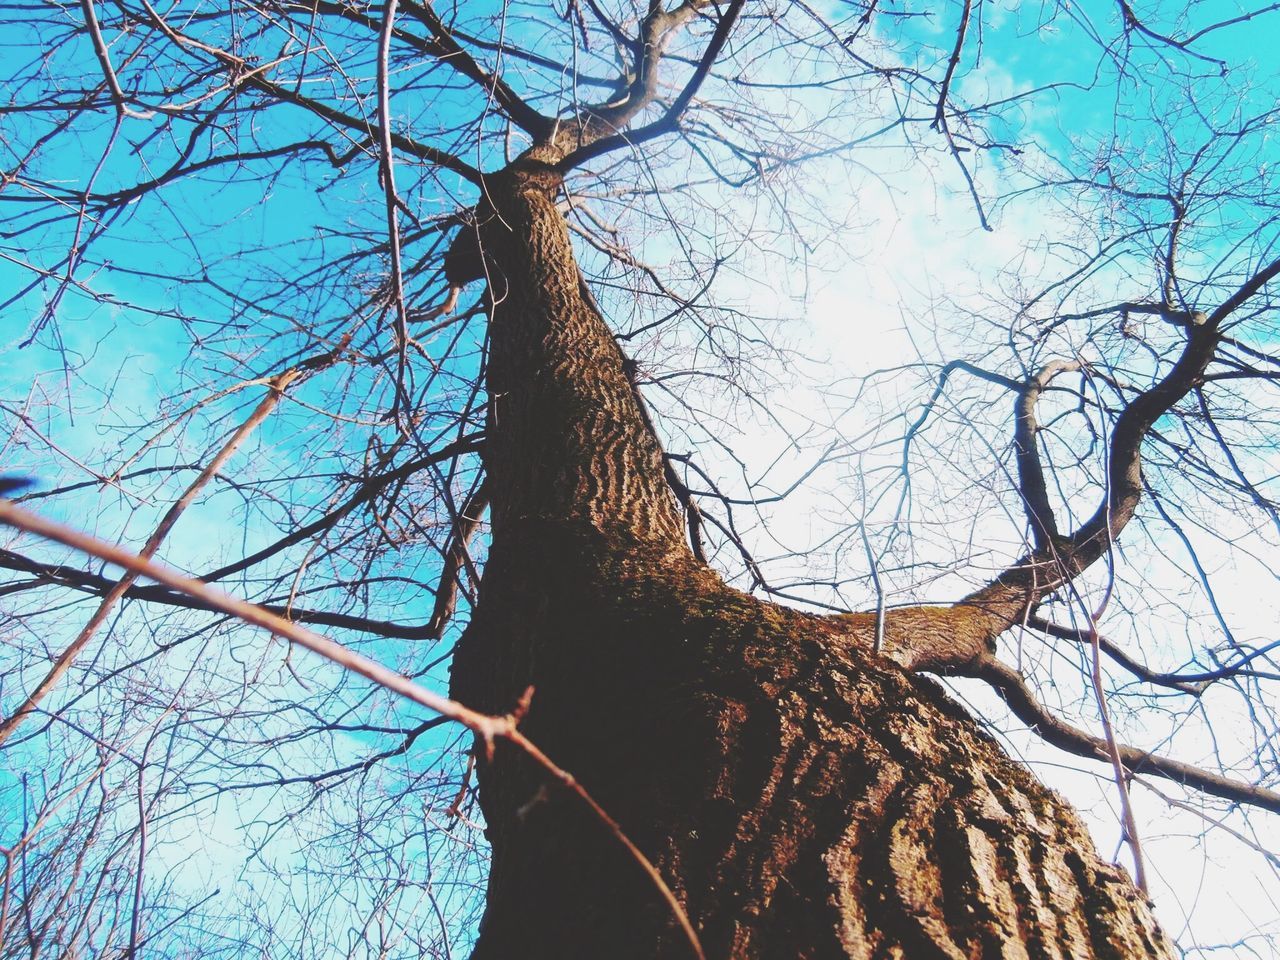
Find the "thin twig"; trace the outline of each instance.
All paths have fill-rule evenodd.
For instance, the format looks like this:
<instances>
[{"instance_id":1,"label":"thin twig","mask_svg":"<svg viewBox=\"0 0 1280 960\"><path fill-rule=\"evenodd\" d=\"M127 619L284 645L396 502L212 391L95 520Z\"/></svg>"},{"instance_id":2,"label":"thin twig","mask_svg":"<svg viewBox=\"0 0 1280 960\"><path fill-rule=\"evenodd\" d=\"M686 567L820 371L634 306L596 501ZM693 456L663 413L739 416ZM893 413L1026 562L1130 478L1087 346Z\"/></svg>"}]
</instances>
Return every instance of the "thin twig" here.
<instances>
[{"instance_id":1,"label":"thin twig","mask_svg":"<svg viewBox=\"0 0 1280 960\"><path fill-rule=\"evenodd\" d=\"M706 960L702 945L685 910L655 867L606 812L568 772L559 767L516 728L533 692L529 689L513 712L503 716L483 714L420 686L403 675L344 646L258 607L126 550L21 509L8 500L0 499L0 523L61 544L202 601L210 608L271 632L383 687L470 729L479 739L486 756L491 758L495 741L502 738L523 750L552 778L578 796L648 876L685 935L692 954L700 960Z\"/></svg>"},{"instance_id":2,"label":"thin twig","mask_svg":"<svg viewBox=\"0 0 1280 960\"><path fill-rule=\"evenodd\" d=\"M395 186L390 104L390 48L398 0L386 0L380 34L377 71L377 84L379 119L379 175L384 193L389 241L391 298L396 317L397 379L392 418L400 411L402 402L408 406L409 398L405 383L408 347L413 342L408 329L408 314L405 301L398 213L400 203Z\"/></svg>"},{"instance_id":3,"label":"thin twig","mask_svg":"<svg viewBox=\"0 0 1280 960\"><path fill-rule=\"evenodd\" d=\"M1149 893L1141 844L1128 785L1129 779L1111 721L1103 681L1101 665L1100 635L1098 627L1113 594L1115 579L1114 541L1110 533L1112 525L1108 519L1106 527L1109 542L1105 557L1106 561L1107 581L1100 601L1091 613L1073 580L1069 585L1087 619L1091 659L1090 677L1103 730L1108 758L1111 764L1120 802L1122 826L1124 838L1130 848L1134 863L1134 879L1137 886L1144 894ZM1090 378L1090 384L1097 391L1097 384ZM1107 494L1105 501L1109 505L1111 498ZM1104 443L1104 451L1110 448Z\"/></svg>"},{"instance_id":4,"label":"thin twig","mask_svg":"<svg viewBox=\"0 0 1280 960\"><path fill-rule=\"evenodd\" d=\"M139 556L147 560L154 555L177 521L213 476L221 469L244 440L265 420L281 399L284 390L299 374L299 370L290 370L270 380L268 393L253 412L187 488L183 495L171 506L144 545ZM128 573L119 580L103 598L94 614L69 646L59 656L45 677L18 708L0 723L0 744L4 743L24 720L33 712L64 676L107 618L110 612L137 580L137 573Z\"/></svg>"}]
</instances>

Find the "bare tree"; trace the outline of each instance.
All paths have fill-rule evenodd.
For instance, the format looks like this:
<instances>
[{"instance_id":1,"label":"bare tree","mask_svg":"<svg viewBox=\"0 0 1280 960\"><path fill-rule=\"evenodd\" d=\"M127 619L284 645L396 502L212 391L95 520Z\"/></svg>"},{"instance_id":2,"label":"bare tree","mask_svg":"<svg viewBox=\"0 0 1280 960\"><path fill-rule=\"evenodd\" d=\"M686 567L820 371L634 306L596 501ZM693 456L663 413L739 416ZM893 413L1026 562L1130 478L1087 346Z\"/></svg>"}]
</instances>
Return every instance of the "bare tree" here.
<instances>
[{"instance_id":1,"label":"bare tree","mask_svg":"<svg viewBox=\"0 0 1280 960\"><path fill-rule=\"evenodd\" d=\"M1149 789L1272 859L1249 817L1276 813L1276 642L1224 601L1223 571L1266 568L1280 532L1274 489L1276 208L1268 143L1276 95L1229 57L1242 31L1271 29L1272 6L1253 11L1049 9L1037 20L967 2L945 10L683 2L466 5L240 2L225 6L84 1L5 6L4 29L18 50L5 75L3 307L25 393L5 396L6 467L42 481L16 502L131 548L117 551L5 507L4 517L28 532L0 551L5 582L3 955L170 952L513 956L1173 956L1149 901L1136 791ZM904 176L957 192L982 232L1033 213L1045 228L987 288L904 301L914 357L883 371L857 370L810 405L781 403L796 361L778 317L812 277L849 270L861 199ZM973 698L989 691L1046 743L1105 771L1132 872L1101 859L1077 814L924 673ZM798 491L816 487L829 522L808 542L786 527ZM238 890L210 890L203 867L234 850ZM1029 49L1039 59L1012 88L989 69ZM1068 55L1023 33L1069 33ZM1184 655L1149 635L1183 629ZM778 439L763 468L753 431Z\"/></svg>"}]
</instances>

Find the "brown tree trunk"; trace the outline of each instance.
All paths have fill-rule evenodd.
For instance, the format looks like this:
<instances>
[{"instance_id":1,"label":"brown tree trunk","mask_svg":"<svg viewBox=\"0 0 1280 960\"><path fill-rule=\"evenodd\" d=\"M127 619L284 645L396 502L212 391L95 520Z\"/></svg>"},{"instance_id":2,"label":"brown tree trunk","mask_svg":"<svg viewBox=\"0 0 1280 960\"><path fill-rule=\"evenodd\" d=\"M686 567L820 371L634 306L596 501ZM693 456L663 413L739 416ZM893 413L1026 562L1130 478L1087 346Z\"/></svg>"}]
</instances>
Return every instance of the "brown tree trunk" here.
<instances>
[{"instance_id":1,"label":"brown tree trunk","mask_svg":"<svg viewBox=\"0 0 1280 960\"><path fill-rule=\"evenodd\" d=\"M731 589L692 556L685 543L680 512L665 483L660 449L639 409L615 341L582 289L563 220L555 205L559 177L528 162L486 181L487 207L477 212L492 302L486 480L493 506L493 537L477 609L456 653L452 692L471 707L505 713L530 684L537 689L522 730L586 787L662 872L691 918L709 958L1060 958L1172 956L1147 904L1122 871L1099 860L1081 823L1066 804L1013 761L934 685L870 651L868 618L819 618L772 605ZM473 958L688 958L690 949L649 879L572 795L556 790L517 750L503 747L479 772L480 797L494 851L487 910Z\"/></svg>"}]
</instances>

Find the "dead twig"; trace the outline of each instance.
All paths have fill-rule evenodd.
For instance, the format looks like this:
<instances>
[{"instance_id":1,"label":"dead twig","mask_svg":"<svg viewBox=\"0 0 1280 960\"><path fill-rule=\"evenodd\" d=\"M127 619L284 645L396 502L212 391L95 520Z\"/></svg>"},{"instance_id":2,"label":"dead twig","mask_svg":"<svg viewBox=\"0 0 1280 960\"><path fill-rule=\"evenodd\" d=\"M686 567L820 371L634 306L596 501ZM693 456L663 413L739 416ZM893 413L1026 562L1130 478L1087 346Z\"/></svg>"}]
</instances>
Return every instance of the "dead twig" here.
<instances>
[{"instance_id":1,"label":"dead twig","mask_svg":"<svg viewBox=\"0 0 1280 960\"><path fill-rule=\"evenodd\" d=\"M269 383L268 394L165 514L142 548L139 557L145 560L151 558L181 516L213 476L220 470L249 435L265 420L281 399L284 390L302 371L294 369L274 377ZM110 612L138 578L138 574L131 571L121 578L103 598L95 612L73 641L58 657L45 677L14 712L0 722L0 744L4 743L27 717L34 712L67 672L107 618Z\"/></svg>"},{"instance_id":2,"label":"dead twig","mask_svg":"<svg viewBox=\"0 0 1280 960\"><path fill-rule=\"evenodd\" d=\"M606 812L571 774L559 767L517 728L520 720L528 710L533 691L530 687L511 713L501 716L484 714L431 691L383 665L299 625L136 554L21 509L10 501L0 499L0 522L128 570L135 577L143 577L199 600L212 609L284 638L340 666L472 730L486 758L492 758L495 742L501 738L522 750L555 781L578 797L624 848L651 881L686 937L692 954L700 960L707 959L689 917L657 869Z\"/></svg>"}]
</instances>

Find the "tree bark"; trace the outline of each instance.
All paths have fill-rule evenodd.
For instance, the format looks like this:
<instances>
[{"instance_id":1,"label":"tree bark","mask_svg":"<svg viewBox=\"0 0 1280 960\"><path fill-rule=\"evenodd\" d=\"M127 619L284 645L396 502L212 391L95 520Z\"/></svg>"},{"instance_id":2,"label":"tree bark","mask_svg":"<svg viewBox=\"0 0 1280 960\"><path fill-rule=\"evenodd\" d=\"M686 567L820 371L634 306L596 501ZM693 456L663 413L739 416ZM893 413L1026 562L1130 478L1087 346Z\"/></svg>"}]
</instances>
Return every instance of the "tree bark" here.
<instances>
[{"instance_id":1,"label":"tree bark","mask_svg":"<svg viewBox=\"0 0 1280 960\"><path fill-rule=\"evenodd\" d=\"M455 655L452 693L470 706L499 714L511 709L529 685L536 689L522 730L587 789L658 868L687 911L710 958L1064 958L1173 956L1148 904L1121 869L1100 861L1085 830L1068 805L1015 763L930 681L902 669L929 665L910 656L913 632L931 634L923 649L950 642L978 651L991 641L953 608L922 608L894 616L884 656L872 653L873 616L816 617L767 603L730 588L693 556L685 541L680 510L665 482L661 449L638 405L616 342L582 286L556 198L561 182L551 166L526 158L485 182L486 203L475 212L491 306L490 402L484 459L492 511L492 540L476 610ZM571 794L558 790L517 750L499 745L492 762L479 764L479 795L494 852L487 907L473 958L688 958L692 953L650 880Z\"/></svg>"}]
</instances>

